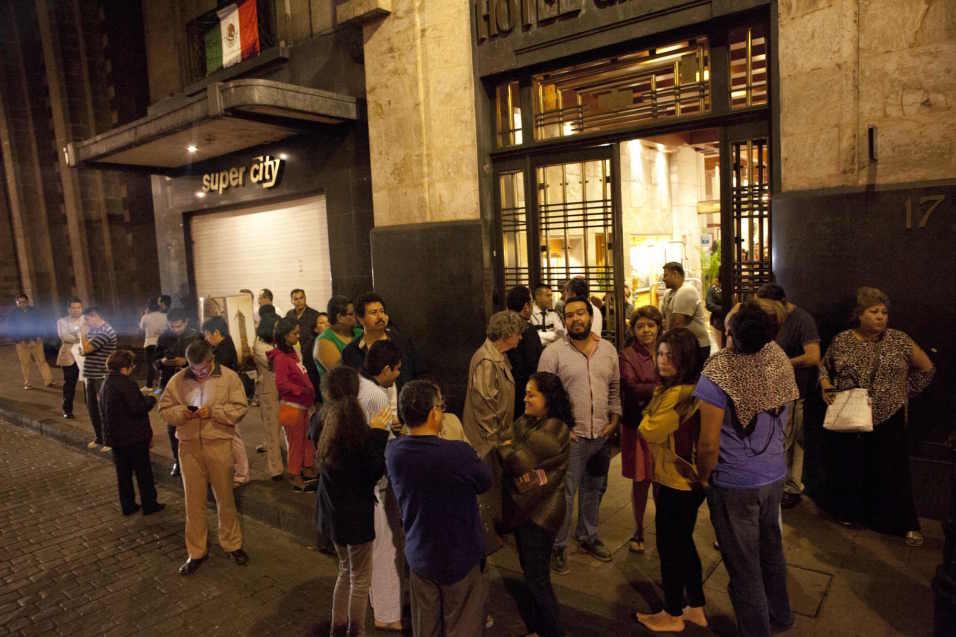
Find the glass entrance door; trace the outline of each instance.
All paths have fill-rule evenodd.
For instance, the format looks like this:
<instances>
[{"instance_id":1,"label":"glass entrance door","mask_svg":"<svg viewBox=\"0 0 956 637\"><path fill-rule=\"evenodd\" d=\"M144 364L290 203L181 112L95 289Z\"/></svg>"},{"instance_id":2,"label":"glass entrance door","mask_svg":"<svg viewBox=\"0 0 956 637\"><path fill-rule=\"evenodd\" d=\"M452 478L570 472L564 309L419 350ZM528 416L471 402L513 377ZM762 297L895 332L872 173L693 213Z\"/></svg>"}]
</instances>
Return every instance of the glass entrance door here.
<instances>
[{"instance_id":1,"label":"glass entrance door","mask_svg":"<svg viewBox=\"0 0 956 637\"><path fill-rule=\"evenodd\" d=\"M616 306L615 228L611 150L607 147L593 149L567 157L545 159L534 166L535 207L540 257L538 281L558 291L571 278L584 277L589 283L591 296L598 298L603 309L603 336L614 343L617 331L614 310Z\"/></svg>"}]
</instances>

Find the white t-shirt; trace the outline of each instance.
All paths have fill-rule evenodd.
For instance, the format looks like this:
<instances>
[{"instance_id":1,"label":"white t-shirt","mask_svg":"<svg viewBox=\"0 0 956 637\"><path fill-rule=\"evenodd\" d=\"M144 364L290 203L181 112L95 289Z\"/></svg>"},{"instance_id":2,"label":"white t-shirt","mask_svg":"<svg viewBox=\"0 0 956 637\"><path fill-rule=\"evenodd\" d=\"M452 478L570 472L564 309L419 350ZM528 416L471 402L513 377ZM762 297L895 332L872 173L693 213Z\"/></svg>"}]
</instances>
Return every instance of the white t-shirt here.
<instances>
[{"instance_id":1,"label":"white t-shirt","mask_svg":"<svg viewBox=\"0 0 956 637\"><path fill-rule=\"evenodd\" d=\"M665 329L671 329L671 314L682 314L691 318L687 328L697 337L699 347L709 346L710 342L705 319L703 304L696 289L692 284L685 282L678 290L669 290L662 300L661 309L664 319Z\"/></svg>"},{"instance_id":2,"label":"white t-shirt","mask_svg":"<svg viewBox=\"0 0 956 637\"><path fill-rule=\"evenodd\" d=\"M167 314L157 311L146 313L142 316L139 325L141 330L145 331L145 338L144 347L153 346L157 344L158 338L168 327Z\"/></svg>"}]
</instances>

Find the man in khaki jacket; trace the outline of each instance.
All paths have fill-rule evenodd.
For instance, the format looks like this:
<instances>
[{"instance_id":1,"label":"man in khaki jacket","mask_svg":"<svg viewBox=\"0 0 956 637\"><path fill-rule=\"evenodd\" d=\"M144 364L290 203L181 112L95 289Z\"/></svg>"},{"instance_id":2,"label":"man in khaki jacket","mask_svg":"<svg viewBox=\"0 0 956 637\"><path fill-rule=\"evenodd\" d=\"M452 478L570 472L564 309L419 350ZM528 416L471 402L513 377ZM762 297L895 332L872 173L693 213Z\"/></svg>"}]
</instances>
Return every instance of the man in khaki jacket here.
<instances>
[{"instance_id":1,"label":"man in khaki jacket","mask_svg":"<svg viewBox=\"0 0 956 637\"><path fill-rule=\"evenodd\" d=\"M178 569L181 575L192 575L207 556L206 500L207 484L211 485L217 503L220 545L237 564L245 565L249 558L242 548L242 537L233 494L233 472L232 439L235 426L245 416L248 406L243 386L236 372L216 364L211 346L203 340L196 340L185 351L188 367L175 374L168 383L159 403L159 412L165 422L176 428L176 436L179 441L179 455L186 502L186 543L189 559Z\"/></svg>"}]
</instances>

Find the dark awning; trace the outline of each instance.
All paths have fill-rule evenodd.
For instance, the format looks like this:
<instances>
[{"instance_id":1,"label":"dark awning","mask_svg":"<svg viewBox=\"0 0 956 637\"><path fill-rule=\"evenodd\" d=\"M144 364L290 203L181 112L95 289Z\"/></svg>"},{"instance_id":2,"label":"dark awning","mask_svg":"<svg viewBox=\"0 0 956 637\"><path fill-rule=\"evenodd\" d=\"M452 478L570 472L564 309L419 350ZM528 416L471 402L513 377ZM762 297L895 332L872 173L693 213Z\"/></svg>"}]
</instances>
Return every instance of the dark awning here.
<instances>
[{"instance_id":1,"label":"dark awning","mask_svg":"<svg viewBox=\"0 0 956 637\"><path fill-rule=\"evenodd\" d=\"M357 120L356 98L291 84L259 79L239 79L211 84L199 94L170 101L169 106L147 116L86 140L68 144L64 149L70 166L84 164L105 167L127 167L153 170L160 173L173 172L188 165L244 149L274 142L314 129L317 124L332 125Z\"/></svg>"}]
</instances>

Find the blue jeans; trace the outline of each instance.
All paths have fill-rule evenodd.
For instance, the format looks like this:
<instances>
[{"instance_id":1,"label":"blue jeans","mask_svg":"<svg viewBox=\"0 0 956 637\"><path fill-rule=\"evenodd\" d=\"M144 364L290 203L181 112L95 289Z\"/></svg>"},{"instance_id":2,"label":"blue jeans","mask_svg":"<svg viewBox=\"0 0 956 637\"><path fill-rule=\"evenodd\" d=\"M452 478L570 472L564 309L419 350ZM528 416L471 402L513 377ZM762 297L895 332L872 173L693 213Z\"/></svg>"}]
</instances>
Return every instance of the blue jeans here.
<instances>
[{"instance_id":1,"label":"blue jeans","mask_svg":"<svg viewBox=\"0 0 956 637\"><path fill-rule=\"evenodd\" d=\"M728 589L735 612L739 634L745 637L769 637L771 624L779 628L790 627L794 622L789 602L786 585L786 564L783 553L780 523L780 506L785 479L775 483L756 488L724 488L715 486L710 489L707 497L713 526L730 579Z\"/></svg>"},{"instance_id":2,"label":"blue jeans","mask_svg":"<svg viewBox=\"0 0 956 637\"><path fill-rule=\"evenodd\" d=\"M578 518L575 534L576 539L580 542L592 543L598 540L598 527L600 503L607 488L607 468L611 451L606 438L587 439L579 437L571 441L569 464L565 480L565 490L567 513L555 539L555 549L563 549L568 545L570 527L575 495L578 494ZM592 475L588 470L589 461L592 465L603 466L603 471L598 475Z\"/></svg>"}]
</instances>

